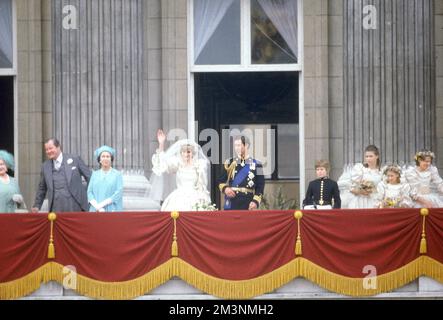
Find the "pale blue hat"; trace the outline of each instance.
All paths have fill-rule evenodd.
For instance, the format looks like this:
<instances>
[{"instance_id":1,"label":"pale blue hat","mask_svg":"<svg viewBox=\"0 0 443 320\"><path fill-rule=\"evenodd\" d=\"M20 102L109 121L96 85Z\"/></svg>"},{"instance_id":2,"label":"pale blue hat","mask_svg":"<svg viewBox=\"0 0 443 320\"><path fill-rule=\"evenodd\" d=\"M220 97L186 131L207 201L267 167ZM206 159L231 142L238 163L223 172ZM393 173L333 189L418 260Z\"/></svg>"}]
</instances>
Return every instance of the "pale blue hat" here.
<instances>
[{"instance_id":1,"label":"pale blue hat","mask_svg":"<svg viewBox=\"0 0 443 320\"><path fill-rule=\"evenodd\" d=\"M2 159L5 163L8 168L12 170L14 170L15 167L15 163L13 155L5 150L0 150L0 159Z\"/></svg>"},{"instance_id":2,"label":"pale blue hat","mask_svg":"<svg viewBox=\"0 0 443 320\"><path fill-rule=\"evenodd\" d=\"M99 158L102 152L108 152L113 156L111 157L115 157L116 150L111 147L104 145L95 150L94 154L95 158Z\"/></svg>"}]
</instances>

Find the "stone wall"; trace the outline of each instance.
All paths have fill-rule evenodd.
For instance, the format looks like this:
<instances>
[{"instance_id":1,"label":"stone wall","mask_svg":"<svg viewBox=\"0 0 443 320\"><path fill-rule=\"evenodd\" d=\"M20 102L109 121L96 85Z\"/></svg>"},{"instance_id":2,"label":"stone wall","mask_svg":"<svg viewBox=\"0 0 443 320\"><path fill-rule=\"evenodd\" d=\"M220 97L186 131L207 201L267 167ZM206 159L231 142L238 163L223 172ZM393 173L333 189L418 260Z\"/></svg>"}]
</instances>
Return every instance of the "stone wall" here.
<instances>
[{"instance_id":1,"label":"stone wall","mask_svg":"<svg viewBox=\"0 0 443 320\"><path fill-rule=\"evenodd\" d=\"M328 36L328 0L312 0L303 2L304 30L304 65L303 69L304 77L304 115L305 121L304 125L305 129L305 170L306 174L305 179L306 182L312 180L315 176L314 164L316 159L329 159L329 132L330 128L329 109L329 101L328 92L329 88L328 45L329 41Z\"/></svg>"},{"instance_id":2,"label":"stone wall","mask_svg":"<svg viewBox=\"0 0 443 320\"><path fill-rule=\"evenodd\" d=\"M51 69L50 53L51 49L50 30L50 0L16 0L17 26L17 104L17 111L18 117L17 126L19 175L19 184L28 207L32 206L39 179L40 167L43 157L42 137L50 128L50 124L46 123L47 118L50 117Z\"/></svg>"}]
</instances>

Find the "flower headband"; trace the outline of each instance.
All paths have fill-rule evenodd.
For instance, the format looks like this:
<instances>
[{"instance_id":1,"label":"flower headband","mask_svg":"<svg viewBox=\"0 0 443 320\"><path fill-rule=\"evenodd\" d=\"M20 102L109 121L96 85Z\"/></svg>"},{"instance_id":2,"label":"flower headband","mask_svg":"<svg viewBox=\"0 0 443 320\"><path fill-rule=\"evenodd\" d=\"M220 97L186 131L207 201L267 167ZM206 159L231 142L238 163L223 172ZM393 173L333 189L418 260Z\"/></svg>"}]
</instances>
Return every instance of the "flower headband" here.
<instances>
[{"instance_id":1,"label":"flower headband","mask_svg":"<svg viewBox=\"0 0 443 320\"><path fill-rule=\"evenodd\" d=\"M435 154L431 151L418 151L415 156L415 160L418 161L420 159L425 159L427 157L431 157L431 159L433 159L435 158Z\"/></svg>"},{"instance_id":2,"label":"flower headband","mask_svg":"<svg viewBox=\"0 0 443 320\"><path fill-rule=\"evenodd\" d=\"M383 174L386 175L387 173L387 172L391 171L397 173L400 177L402 172L402 171L400 167L397 165L389 165L384 169Z\"/></svg>"}]
</instances>

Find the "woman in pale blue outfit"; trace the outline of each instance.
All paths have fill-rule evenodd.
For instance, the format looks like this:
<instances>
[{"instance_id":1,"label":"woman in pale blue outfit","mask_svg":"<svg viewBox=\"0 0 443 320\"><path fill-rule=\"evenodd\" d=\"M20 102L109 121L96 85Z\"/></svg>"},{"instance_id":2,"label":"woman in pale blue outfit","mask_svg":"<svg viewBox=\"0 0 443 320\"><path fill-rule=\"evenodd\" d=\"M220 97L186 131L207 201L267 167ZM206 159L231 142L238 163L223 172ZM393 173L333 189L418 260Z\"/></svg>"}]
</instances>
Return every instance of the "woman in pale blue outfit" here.
<instances>
[{"instance_id":1,"label":"woman in pale blue outfit","mask_svg":"<svg viewBox=\"0 0 443 320\"><path fill-rule=\"evenodd\" d=\"M88 187L88 200L90 204L90 212L105 212L122 211L123 208L122 203L123 179L121 173L112 167L115 154L115 149L105 145L95 150L94 154L100 165L100 169L93 172Z\"/></svg>"},{"instance_id":2,"label":"woman in pale blue outfit","mask_svg":"<svg viewBox=\"0 0 443 320\"><path fill-rule=\"evenodd\" d=\"M16 179L8 175L8 168L14 171L14 159L12 155L8 152L4 150L0 150L0 213L12 213L16 210L19 205L23 204L23 198L20 193L19 187Z\"/></svg>"}]
</instances>

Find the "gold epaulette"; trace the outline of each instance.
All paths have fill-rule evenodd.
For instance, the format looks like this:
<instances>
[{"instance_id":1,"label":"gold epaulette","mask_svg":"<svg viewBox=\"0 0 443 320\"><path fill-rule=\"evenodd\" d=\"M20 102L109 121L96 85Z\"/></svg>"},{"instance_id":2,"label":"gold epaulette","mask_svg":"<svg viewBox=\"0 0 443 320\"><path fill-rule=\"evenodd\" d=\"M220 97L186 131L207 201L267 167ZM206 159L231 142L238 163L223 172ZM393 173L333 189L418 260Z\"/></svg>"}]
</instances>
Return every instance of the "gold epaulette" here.
<instances>
[{"instance_id":1,"label":"gold epaulette","mask_svg":"<svg viewBox=\"0 0 443 320\"><path fill-rule=\"evenodd\" d=\"M219 186L220 193L221 191L223 194L223 188L227 186L227 184L225 183L220 183Z\"/></svg>"},{"instance_id":2,"label":"gold epaulette","mask_svg":"<svg viewBox=\"0 0 443 320\"><path fill-rule=\"evenodd\" d=\"M234 159L227 159L226 161L225 159L224 166L225 170L229 170L228 169L230 165L230 161Z\"/></svg>"},{"instance_id":3,"label":"gold epaulette","mask_svg":"<svg viewBox=\"0 0 443 320\"><path fill-rule=\"evenodd\" d=\"M253 200L257 201L260 205L262 198L262 196L261 195L254 195Z\"/></svg>"},{"instance_id":4,"label":"gold epaulette","mask_svg":"<svg viewBox=\"0 0 443 320\"><path fill-rule=\"evenodd\" d=\"M225 168L227 172L228 178L228 182L234 178L236 166L237 166L237 162L234 160L228 167L229 159L226 163L225 161Z\"/></svg>"}]
</instances>

